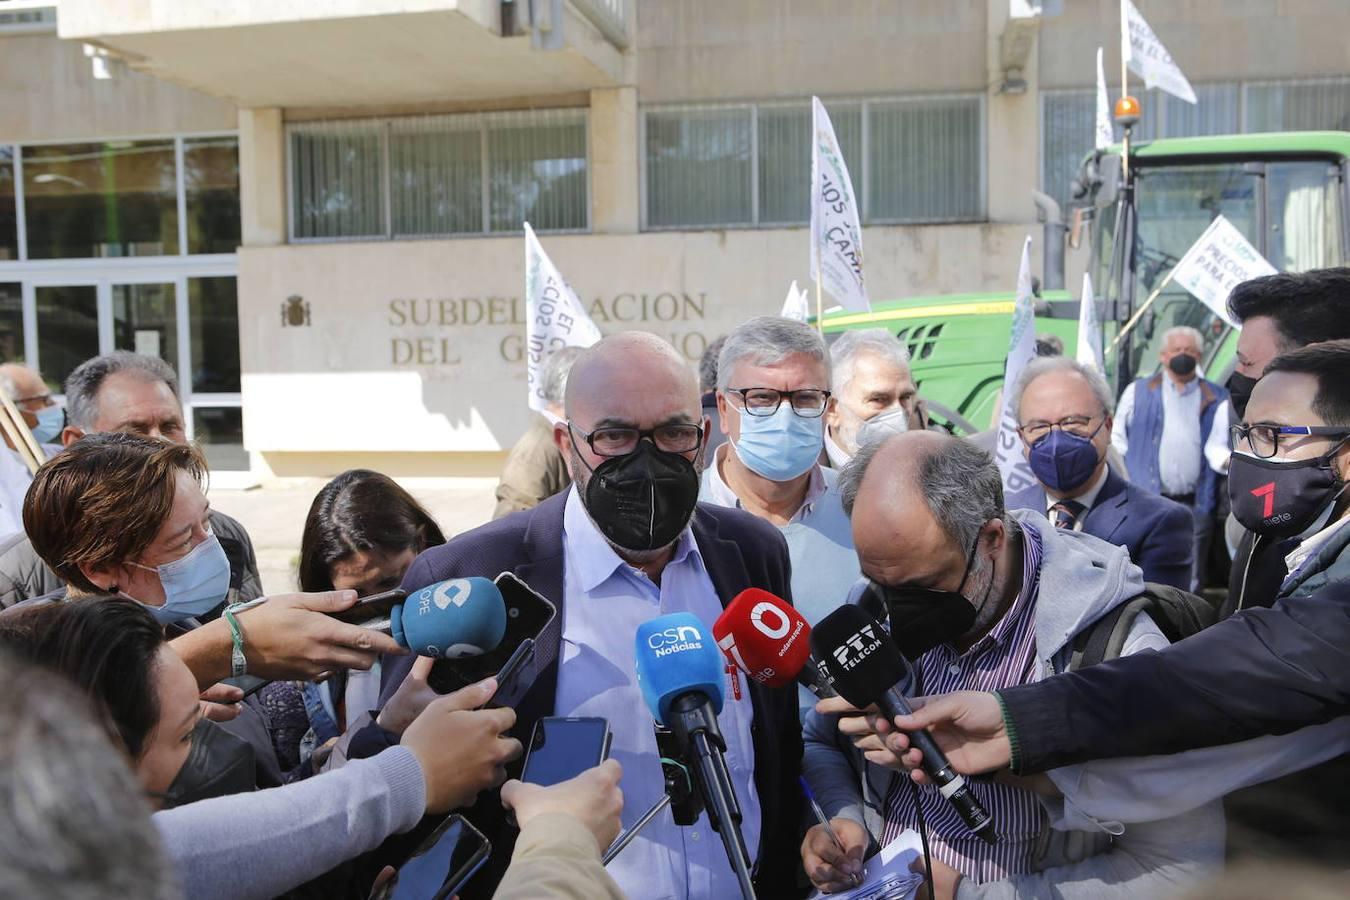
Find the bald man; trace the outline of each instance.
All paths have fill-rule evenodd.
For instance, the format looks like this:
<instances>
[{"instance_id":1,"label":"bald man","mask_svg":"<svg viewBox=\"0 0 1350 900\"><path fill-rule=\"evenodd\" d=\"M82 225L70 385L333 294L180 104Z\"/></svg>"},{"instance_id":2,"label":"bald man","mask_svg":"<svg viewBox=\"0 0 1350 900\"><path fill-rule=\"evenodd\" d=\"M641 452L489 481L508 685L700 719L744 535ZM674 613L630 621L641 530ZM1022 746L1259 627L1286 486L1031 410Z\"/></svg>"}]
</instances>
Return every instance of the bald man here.
<instances>
[{"instance_id":1,"label":"bald man","mask_svg":"<svg viewBox=\"0 0 1350 900\"><path fill-rule=\"evenodd\" d=\"M559 616L538 640L539 675L517 710L516 736L527 742L537 721L544 716L598 716L609 720L613 756L623 764L624 826L629 827L664 794L664 778L653 724L636 682L634 640L638 626L665 613L692 612L710 630L725 605L748 587L762 588L790 600L788 547L776 528L747 513L696 502L708 423L702 411L698 383L689 367L670 345L649 333L629 332L604 338L578 358L567 381L564 418L553 435L574 483L563 493L428 550L415 561L402 584L409 591L446 578L513 572L558 607ZM733 788L743 813L742 829L760 897L799 897L795 879L801 795L797 782L802 748L794 688L766 688L730 674L719 719ZM678 827L665 810L607 868L628 897L733 897L740 893L720 840L702 814L692 827ZM493 843L492 859L461 896L489 897L509 860L514 837L495 800L481 804L472 817ZM383 701L399 687L412 661L394 658L385 662Z\"/></svg>"},{"instance_id":2,"label":"bald man","mask_svg":"<svg viewBox=\"0 0 1350 900\"><path fill-rule=\"evenodd\" d=\"M864 576L871 582L863 606L888 610L891 638L912 662L920 690L931 693L971 687L1030 683L1068 666L1076 637L1143 590L1142 577L1125 550L1082 533L1053 527L1038 511L1005 509L1000 472L990 456L967 441L933 432L910 432L864 447L841 476L840 485ZM872 731L874 717L839 716L852 710L843 699L823 700L808 718L804 770L845 849L842 854L821 825L810 830L802 848L806 871L823 890L844 888L873 836L884 838L918 826L920 808L928 829L937 898L1059 897L1063 900L1163 896L1222 860L1223 816L1217 800L1168 818L1132 816L1118 804L1115 819L1131 823L1122 836L1107 833L1118 828L1076 816L1076 793L1099 777L1091 766L1055 771L1039 781L971 782L971 787L993 820L1000 840L993 847L971 833L937 789L927 785L916 794L879 766L898 766ZM1139 614L1127 630L1121 655L1167 646L1167 641L1146 614ZM1130 778L1160 780L1156 774L1131 769L1113 776L1129 785ZM840 739L840 732L866 754L865 761Z\"/></svg>"}]
</instances>

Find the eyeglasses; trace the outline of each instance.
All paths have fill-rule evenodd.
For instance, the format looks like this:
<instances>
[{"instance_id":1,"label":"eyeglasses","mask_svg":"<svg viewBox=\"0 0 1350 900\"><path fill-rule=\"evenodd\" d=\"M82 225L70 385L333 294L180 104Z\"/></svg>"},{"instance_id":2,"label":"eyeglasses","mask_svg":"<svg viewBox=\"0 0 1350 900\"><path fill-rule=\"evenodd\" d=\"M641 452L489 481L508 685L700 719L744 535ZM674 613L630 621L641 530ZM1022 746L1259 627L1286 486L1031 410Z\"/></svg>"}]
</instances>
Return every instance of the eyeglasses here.
<instances>
[{"instance_id":1,"label":"eyeglasses","mask_svg":"<svg viewBox=\"0 0 1350 900\"><path fill-rule=\"evenodd\" d=\"M703 436L702 426L691 424L669 424L650 429L641 429L621 427L610 427L598 428L588 433L575 426L569 420L568 429L581 435L595 454L602 457L617 457L626 455L635 451L643 438L651 440L658 449L672 453L684 453L696 450L701 444Z\"/></svg>"},{"instance_id":2,"label":"eyeglasses","mask_svg":"<svg viewBox=\"0 0 1350 900\"><path fill-rule=\"evenodd\" d=\"M1017 429L1019 433L1027 443L1032 444L1050 433L1052 429L1056 428L1080 437L1089 438L1096 434L1096 429L1092 428L1093 417L1075 415L1062 418L1054 422L1049 422L1042 420L1033 420Z\"/></svg>"},{"instance_id":3,"label":"eyeglasses","mask_svg":"<svg viewBox=\"0 0 1350 900\"><path fill-rule=\"evenodd\" d=\"M1256 457L1264 459L1272 458L1280 451L1280 437L1291 437L1312 436L1344 439L1350 436L1350 429L1331 426L1285 426L1261 424L1234 424L1229 427L1233 446L1237 447L1245 443ZM1286 447L1292 442L1285 441Z\"/></svg>"},{"instance_id":4,"label":"eyeglasses","mask_svg":"<svg viewBox=\"0 0 1350 900\"><path fill-rule=\"evenodd\" d=\"M36 412L56 404L51 392L23 398L14 398L12 402L19 407L31 412Z\"/></svg>"},{"instance_id":5,"label":"eyeglasses","mask_svg":"<svg viewBox=\"0 0 1350 900\"><path fill-rule=\"evenodd\" d=\"M766 417L774 415L778 410L783 400L787 399L794 413L803 418L817 418L822 416L831 393L829 390L807 389L785 391L769 388L753 387L739 389L729 388L725 393L738 395L741 399L738 408L743 409L747 414L758 417Z\"/></svg>"}]
</instances>

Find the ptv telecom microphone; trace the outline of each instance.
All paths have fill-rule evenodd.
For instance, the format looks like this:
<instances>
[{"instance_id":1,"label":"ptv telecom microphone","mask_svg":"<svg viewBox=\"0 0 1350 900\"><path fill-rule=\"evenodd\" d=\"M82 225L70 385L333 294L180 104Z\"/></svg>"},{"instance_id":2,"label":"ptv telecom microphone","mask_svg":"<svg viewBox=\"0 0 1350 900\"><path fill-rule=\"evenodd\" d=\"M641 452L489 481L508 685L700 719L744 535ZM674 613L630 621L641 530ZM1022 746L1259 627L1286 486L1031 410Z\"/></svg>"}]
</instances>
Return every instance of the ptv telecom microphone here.
<instances>
[{"instance_id":1,"label":"ptv telecom microphone","mask_svg":"<svg viewBox=\"0 0 1350 900\"><path fill-rule=\"evenodd\" d=\"M361 599L356 605L335 617L347 622L389 634L402 646L424 656L448 659L480 655L495 649L502 641L507 625L506 608L500 588L490 580L478 576L437 582L406 595L399 590Z\"/></svg>"},{"instance_id":2,"label":"ptv telecom microphone","mask_svg":"<svg viewBox=\"0 0 1350 900\"><path fill-rule=\"evenodd\" d=\"M729 661L756 682L772 687L782 687L797 681L819 698L834 695L834 691L820 674L810 646L811 627L798 611L779 597L759 588L750 588L743 591L727 606L714 624L713 631L720 647Z\"/></svg>"},{"instance_id":3,"label":"ptv telecom microphone","mask_svg":"<svg viewBox=\"0 0 1350 900\"><path fill-rule=\"evenodd\" d=\"M741 812L724 758L726 745L716 719L723 706L723 684L726 672L725 662L707 627L690 613L672 613L641 624L635 638L637 679L644 701L658 722L670 729L684 761L692 771L711 825L719 834L745 900L754 900L748 854L740 828Z\"/></svg>"},{"instance_id":4,"label":"ptv telecom microphone","mask_svg":"<svg viewBox=\"0 0 1350 900\"><path fill-rule=\"evenodd\" d=\"M898 650L880 624L860 607L846 605L835 610L819 622L811 638L811 643L826 675L838 694L860 710L874 702L888 719L913 713L910 704L894 686L906 679L906 669ZM955 772L927 731L905 732L912 745L922 753L924 771L953 806L969 829L988 843L996 843L997 839L992 820L961 775Z\"/></svg>"}]
</instances>

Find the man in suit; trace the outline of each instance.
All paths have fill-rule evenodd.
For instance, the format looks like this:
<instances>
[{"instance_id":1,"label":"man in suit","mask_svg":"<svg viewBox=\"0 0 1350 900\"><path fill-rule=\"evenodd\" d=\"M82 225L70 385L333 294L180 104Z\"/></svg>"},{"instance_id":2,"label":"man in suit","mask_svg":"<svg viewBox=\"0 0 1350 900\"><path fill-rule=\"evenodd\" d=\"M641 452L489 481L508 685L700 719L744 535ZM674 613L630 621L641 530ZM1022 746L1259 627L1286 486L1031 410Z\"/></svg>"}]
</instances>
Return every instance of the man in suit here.
<instances>
[{"instance_id":1,"label":"man in suit","mask_svg":"<svg viewBox=\"0 0 1350 900\"><path fill-rule=\"evenodd\" d=\"M574 486L537 506L469 532L422 554L408 571L403 587L411 590L447 578L511 571L559 607L558 628L542 636L537 651L542 673L519 705L515 735L527 741L538 718L552 715L601 716L608 719L613 737L611 755L623 763L624 825L629 826L665 792L654 728L635 681L634 633L640 624L665 613L689 611L709 626L739 592L753 585L790 600L790 566L786 542L774 527L744 512L696 502L707 426L694 374L670 346L649 333L629 332L605 338L577 359L567 384L566 419L555 427L555 439L568 464ZM760 897L798 896L795 860L801 820L799 774L802 745L794 690L753 684L730 671L719 723L727 744L727 764L743 814L742 826ZM739 892L720 840L702 816L692 827L678 828L666 810L607 868L629 897L732 897ZM514 831L484 802L469 815L493 843L492 862L470 885L465 898L490 895L510 857ZM383 700L397 689L411 666L407 660L385 661Z\"/></svg>"},{"instance_id":2,"label":"man in suit","mask_svg":"<svg viewBox=\"0 0 1350 900\"><path fill-rule=\"evenodd\" d=\"M1019 431L1030 466L1045 490L1048 502L1047 516L1059 527L1081 531L1126 548L1133 562L1143 570L1144 580L1190 589L1193 563L1192 515L1184 506L1125 481L1106 463L1112 435L1111 394L1099 373L1066 356L1036 358L1026 367L1014 388L1014 408L1018 410Z\"/></svg>"}]
</instances>

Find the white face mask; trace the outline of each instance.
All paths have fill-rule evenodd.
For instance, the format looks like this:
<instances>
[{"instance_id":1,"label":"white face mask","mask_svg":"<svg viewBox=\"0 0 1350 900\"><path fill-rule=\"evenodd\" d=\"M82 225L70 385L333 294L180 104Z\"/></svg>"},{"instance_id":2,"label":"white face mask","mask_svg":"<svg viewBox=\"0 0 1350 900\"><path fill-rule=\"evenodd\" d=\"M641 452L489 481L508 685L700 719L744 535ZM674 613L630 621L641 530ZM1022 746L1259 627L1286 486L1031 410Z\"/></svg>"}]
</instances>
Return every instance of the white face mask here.
<instances>
[{"instance_id":1,"label":"white face mask","mask_svg":"<svg viewBox=\"0 0 1350 900\"><path fill-rule=\"evenodd\" d=\"M857 445L859 449L874 443L878 443L893 435L909 431L909 412L902 406L885 411L864 421L858 430L857 437Z\"/></svg>"}]
</instances>

